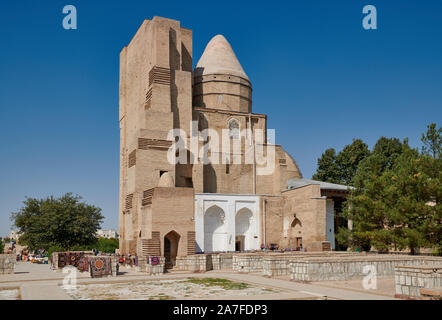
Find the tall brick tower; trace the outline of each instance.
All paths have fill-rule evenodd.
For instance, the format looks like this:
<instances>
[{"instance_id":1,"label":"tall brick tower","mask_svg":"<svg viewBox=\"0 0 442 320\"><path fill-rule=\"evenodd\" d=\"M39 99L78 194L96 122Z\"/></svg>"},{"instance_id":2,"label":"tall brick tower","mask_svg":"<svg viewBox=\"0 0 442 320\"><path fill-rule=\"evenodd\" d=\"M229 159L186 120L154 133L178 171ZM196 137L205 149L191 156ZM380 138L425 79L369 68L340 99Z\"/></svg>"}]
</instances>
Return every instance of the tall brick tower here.
<instances>
[{"instance_id":1,"label":"tall brick tower","mask_svg":"<svg viewBox=\"0 0 442 320\"><path fill-rule=\"evenodd\" d=\"M194 229L192 220L193 214L193 189L188 177L191 173L186 166L177 166L167 161L167 152L172 142L168 138L168 131L174 128L181 128L188 133L192 114L192 31L181 27L179 21L154 16L153 20L145 20L129 44L120 52L120 82L119 105L120 141L120 194L119 217L120 250L122 254L152 255L161 255L164 245L172 252L172 256L187 254L187 246L194 247L192 240ZM168 198L181 202L174 207L174 201Z\"/></svg>"}]
</instances>

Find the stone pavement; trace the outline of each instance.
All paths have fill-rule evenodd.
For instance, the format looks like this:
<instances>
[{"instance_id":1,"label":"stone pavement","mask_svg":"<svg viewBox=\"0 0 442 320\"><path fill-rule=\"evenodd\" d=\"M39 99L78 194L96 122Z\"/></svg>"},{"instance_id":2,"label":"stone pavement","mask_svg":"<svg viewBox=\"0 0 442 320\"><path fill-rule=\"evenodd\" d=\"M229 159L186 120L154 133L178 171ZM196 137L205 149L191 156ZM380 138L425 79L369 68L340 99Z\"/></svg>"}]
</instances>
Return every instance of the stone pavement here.
<instances>
[{"instance_id":1,"label":"stone pavement","mask_svg":"<svg viewBox=\"0 0 442 320\"><path fill-rule=\"evenodd\" d=\"M300 283L278 278L267 278L257 274L240 274L225 270L210 271L205 273L171 272L158 276L149 276L140 272L136 272L132 269L120 268L122 274L117 277L95 278L90 278L87 273L78 273L77 284L129 282L131 281L150 280L183 279L191 277L198 278L212 277L223 278L235 281L245 282L254 285L277 289L281 292L265 294L258 296L217 296L212 298L218 300L230 300L241 299L258 300L281 299L334 299L357 300L384 300L393 299L393 296L384 295L368 292L357 291L347 288L326 286L319 284ZM15 274L9 275L0 275L0 289L13 288L20 288L21 299L26 300L69 300L71 298L61 286L64 278L67 275L59 271L54 271L50 269L49 265L32 264L27 262L21 262L16 265Z\"/></svg>"}]
</instances>

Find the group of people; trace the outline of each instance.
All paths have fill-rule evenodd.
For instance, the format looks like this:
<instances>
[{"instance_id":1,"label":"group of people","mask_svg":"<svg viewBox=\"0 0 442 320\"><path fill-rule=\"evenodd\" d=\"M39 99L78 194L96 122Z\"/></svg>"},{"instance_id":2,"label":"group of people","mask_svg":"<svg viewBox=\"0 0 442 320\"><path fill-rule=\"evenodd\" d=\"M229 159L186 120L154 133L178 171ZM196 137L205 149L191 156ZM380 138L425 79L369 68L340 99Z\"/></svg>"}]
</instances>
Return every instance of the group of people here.
<instances>
[{"instance_id":1,"label":"group of people","mask_svg":"<svg viewBox=\"0 0 442 320\"><path fill-rule=\"evenodd\" d=\"M137 266L138 262L137 257L135 256L129 255L131 254L121 255L117 254L117 257L119 257L118 262L119 260L119 264L127 266Z\"/></svg>"},{"instance_id":2,"label":"group of people","mask_svg":"<svg viewBox=\"0 0 442 320\"><path fill-rule=\"evenodd\" d=\"M48 264L49 260L48 254L47 252L38 254L34 253L33 254L25 252L26 253L21 252L16 254L16 260L17 262L22 261L26 261L35 263L39 263Z\"/></svg>"},{"instance_id":3,"label":"group of people","mask_svg":"<svg viewBox=\"0 0 442 320\"><path fill-rule=\"evenodd\" d=\"M280 249L278 244L271 244L269 245L261 245L261 250L264 252L271 250L269 251L279 251L283 252L292 251L306 251L304 247L303 247L301 243L300 246L295 248L286 248L282 250Z\"/></svg>"}]
</instances>

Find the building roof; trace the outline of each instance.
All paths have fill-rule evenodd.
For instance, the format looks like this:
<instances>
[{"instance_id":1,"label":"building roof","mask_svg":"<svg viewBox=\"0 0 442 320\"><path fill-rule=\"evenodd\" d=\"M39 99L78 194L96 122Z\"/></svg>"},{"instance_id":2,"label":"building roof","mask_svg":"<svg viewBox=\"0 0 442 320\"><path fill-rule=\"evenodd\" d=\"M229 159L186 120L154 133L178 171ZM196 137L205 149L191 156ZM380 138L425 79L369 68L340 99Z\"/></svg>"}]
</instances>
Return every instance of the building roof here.
<instances>
[{"instance_id":1,"label":"building roof","mask_svg":"<svg viewBox=\"0 0 442 320\"><path fill-rule=\"evenodd\" d=\"M249 79L238 60L232 48L229 43L223 35L217 35L210 40L210 41L207 45L204 52L199 60L194 72L194 76L199 76L211 74L226 74L241 77L249 80Z\"/></svg>"},{"instance_id":2,"label":"building roof","mask_svg":"<svg viewBox=\"0 0 442 320\"><path fill-rule=\"evenodd\" d=\"M315 184L320 185L320 189L323 190L331 190L346 191L351 187L344 185L331 183L307 179L290 179L288 180L287 181L287 189L293 189L309 185Z\"/></svg>"}]
</instances>

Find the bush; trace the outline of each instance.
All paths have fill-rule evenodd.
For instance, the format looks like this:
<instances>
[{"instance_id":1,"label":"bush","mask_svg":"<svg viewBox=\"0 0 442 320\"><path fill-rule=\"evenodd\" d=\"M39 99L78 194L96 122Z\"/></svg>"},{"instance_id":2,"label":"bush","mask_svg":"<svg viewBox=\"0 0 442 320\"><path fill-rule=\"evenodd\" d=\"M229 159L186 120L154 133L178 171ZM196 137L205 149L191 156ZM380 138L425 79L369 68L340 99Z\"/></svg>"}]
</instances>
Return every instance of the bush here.
<instances>
[{"instance_id":1,"label":"bush","mask_svg":"<svg viewBox=\"0 0 442 320\"><path fill-rule=\"evenodd\" d=\"M53 251L54 252L62 252L66 250L60 246L51 246L48 250L48 256L50 261L52 261L51 259Z\"/></svg>"},{"instance_id":2,"label":"bush","mask_svg":"<svg viewBox=\"0 0 442 320\"><path fill-rule=\"evenodd\" d=\"M98 241L96 248L98 251L106 253L115 253L115 250L119 248L119 240L114 238L109 239L103 238L99 238Z\"/></svg>"}]
</instances>

